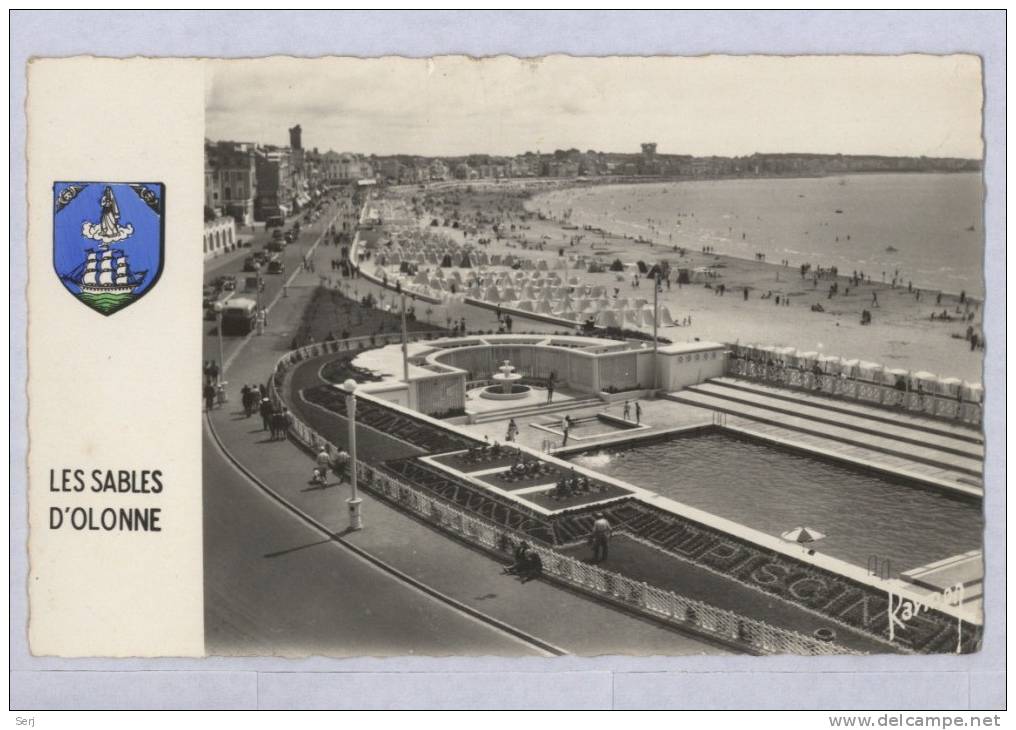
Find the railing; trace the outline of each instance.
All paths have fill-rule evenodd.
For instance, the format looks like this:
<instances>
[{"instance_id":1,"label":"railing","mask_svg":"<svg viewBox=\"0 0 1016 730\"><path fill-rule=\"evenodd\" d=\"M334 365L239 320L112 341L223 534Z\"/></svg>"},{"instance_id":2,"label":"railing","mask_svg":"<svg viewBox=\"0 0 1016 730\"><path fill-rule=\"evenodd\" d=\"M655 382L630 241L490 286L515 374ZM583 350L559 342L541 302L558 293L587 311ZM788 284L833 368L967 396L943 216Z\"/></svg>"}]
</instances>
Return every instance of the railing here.
<instances>
[{"instance_id":1,"label":"railing","mask_svg":"<svg viewBox=\"0 0 1016 730\"><path fill-rule=\"evenodd\" d=\"M763 382L785 387L801 389L827 395L890 408L900 408L907 411L936 418L958 421L977 426L982 423L982 404L975 402L962 400L928 392L901 390L895 387L843 375L820 374L788 365L772 362L756 361L745 358L732 356L727 359L727 371L729 375Z\"/></svg>"},{"instance_id":2,"label":"railing","mask_svg":"<svg viewBox=\"0 0 1016 730\"><path fill-rule=\"evenodd\" d=\"M837 655L860 653L837 644L825 641L712 606L586 563L538 544L535 549L541 558L544 576L596 597L607 600L663 622L757 654ZM371 465L357 461L358 483L365 489L474 545L507 557L515 544L528 537L465 512ZM292 352L280 358L270 386L272 400L280 401L276 380L289 365L322 354L319 350L335 343L317 343ZM334 455L339 449L319 433L294 416L290 428L291 435L310 449L317 451L323 446Z\"/></svg>"}]
</instances>

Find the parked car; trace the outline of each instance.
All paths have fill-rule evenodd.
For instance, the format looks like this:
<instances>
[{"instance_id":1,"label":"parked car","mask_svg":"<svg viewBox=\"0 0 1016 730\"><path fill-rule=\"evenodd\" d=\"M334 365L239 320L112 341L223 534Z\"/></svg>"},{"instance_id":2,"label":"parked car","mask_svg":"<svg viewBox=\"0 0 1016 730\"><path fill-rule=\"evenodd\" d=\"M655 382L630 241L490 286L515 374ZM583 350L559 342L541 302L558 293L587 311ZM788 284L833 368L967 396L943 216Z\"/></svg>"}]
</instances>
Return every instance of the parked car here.
<instances>
[{"instance_id":1,"label":"parked car","mask_svg":"<svg viewBox=\"0 0 1016 730\"><path fill-rule=\"evenodd\" d=\"M284 239L287 244L293 242L296 238L296 234L292 231L287 231L285 234Z\"/></svg>"},{"instance_id":2,"label":"parked car","mask_svg":"<svg viewBox=\"0 0 1016 730\"><path fill-rule=\"evenodd\" d=\"M258 250L253 253L252 256L258 265L263 265L267 262L269 258L269 254L264 250Z\"/></svg>"},{"instance_id":3,"label":"parked car","mask_svg":"<svg viewBox=\"0 0 1016 730\"><path fill-rule=\"evenodd\" d=\"M258 270L260 263L254 255L249 256L245 257L243 265L243 272L254 272Z\"/></svg>"},{"instance_id":4,"label":"parked car","mask_svg":"<svg viewBox=\"0 0 1016 730\"><path fill-rule=\"evenodd\" d=\"M272 241L278 241L283 240L284 236L284 232L281 228L277 228L272 231Z\"/></svg>"},{"instance_id":5,"label":"parked car","mask_svg":"<svg viewBox=\"0 0 1016 730\"><path fill-rule=\"evenodd\" d=\"M284 224L284 220L282 216L272 216L267 218L266 223L266 229L275 228L281 228Z\"/></svg>"},{"instance_id":6,"label":"parked car","mask_svg":"<svg viewBox=\"0 0 1016 730\"><path fill-rule=\"evenodd\" d=\"M237 283L235 276L228 275L224 275L219 277L215 280L214 284L218 291L222 292L235 291Z\"/></svg>"},{"instance_id":7,"label":"parked car","mask_svg":"<svg viewBox=\"0 0 1016 730\"><path fill-rule=\"evenodd\" d=\"M273 257L268 264L267 273L272 274L280 274L284 273L285 269L284 261L277 257Z\"/></svg>"}]
</instances>

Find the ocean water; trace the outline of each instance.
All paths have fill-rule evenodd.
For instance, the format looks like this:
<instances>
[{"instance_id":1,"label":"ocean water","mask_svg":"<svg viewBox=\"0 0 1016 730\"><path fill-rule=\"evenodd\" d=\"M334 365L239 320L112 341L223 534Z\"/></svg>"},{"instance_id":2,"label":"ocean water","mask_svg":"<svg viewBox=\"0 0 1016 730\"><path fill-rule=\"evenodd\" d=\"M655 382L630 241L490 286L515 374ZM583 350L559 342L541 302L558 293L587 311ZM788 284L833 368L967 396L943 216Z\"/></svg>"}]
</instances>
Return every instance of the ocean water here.
<instances>
[{"instance_id":1,"label":"ocean water","mask_svg":"<svg viewBox=\"0 0 1016 730\"><path fill-rule=\"evenodd\" d=\"M875 174L817 178L722 180L597 186L556 191L535 197L530 207L559 217L571 210L571 224L597 226L619 234L645 237L664 245L679 245L695 251L709 244L715 252L750 259L763 251L769 264L788 259L793 267L806 262L822 267L837 266L841 274L862 271L874 281L891 281L897 269L904 286L909 279L918 287L983 297L983 190L981 176L976 173L949 174Z\"/></svg>"},{"instance_id":2,"label":"ocean water","mask_svg":"<svg viewBox=\"0 0 1016 730\"><path fill-rule=\"evenodd\" d=\"M819 551L864 567L872 554L891 560L895 571L904 570L981 547L983 524L979 505L883 477L755 442L714 433L598 450L570 458L575 463L649 489L686 504L776 536L801 525L823 532L827 536L813 547Z\"/></svg>"}]
</instances>

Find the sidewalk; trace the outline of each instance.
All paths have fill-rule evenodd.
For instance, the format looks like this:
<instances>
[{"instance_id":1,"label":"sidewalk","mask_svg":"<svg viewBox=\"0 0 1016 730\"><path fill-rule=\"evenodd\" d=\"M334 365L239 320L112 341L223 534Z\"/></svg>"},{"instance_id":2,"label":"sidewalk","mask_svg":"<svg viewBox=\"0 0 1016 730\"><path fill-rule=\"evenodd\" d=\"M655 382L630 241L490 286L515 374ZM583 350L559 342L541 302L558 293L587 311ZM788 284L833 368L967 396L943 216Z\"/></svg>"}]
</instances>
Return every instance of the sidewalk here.
<instances>
[{"instance_id":1,"label":"sidewalk","mask_svg":"<svg viewBox=\"0 0 1016 730\"><path fill-rule=\"evenodd\" d=\"M653 655L728 654L720 647L611 608L540 580L523 584L502 573L498 562L368 495L362 493L365 530L345 535L344 539L408 575L462 603L576 655L622 654ZM349 496L348 483L339 484L333 477L324 488L309 483L313 463L310 457L289 441L270 442L256 415L246 420L239 411L239 390L243 383L265 383L277 359L287 350L301 314L319 281L316 274L300 273L289 288L289 297L279 299L272 310L271 325L263 336L254 336L226 372L230 402L210 415L216 434L231 455L287 502L321 523L341 533L347 523L345 499Z\"/></svg>"}]
</instances>

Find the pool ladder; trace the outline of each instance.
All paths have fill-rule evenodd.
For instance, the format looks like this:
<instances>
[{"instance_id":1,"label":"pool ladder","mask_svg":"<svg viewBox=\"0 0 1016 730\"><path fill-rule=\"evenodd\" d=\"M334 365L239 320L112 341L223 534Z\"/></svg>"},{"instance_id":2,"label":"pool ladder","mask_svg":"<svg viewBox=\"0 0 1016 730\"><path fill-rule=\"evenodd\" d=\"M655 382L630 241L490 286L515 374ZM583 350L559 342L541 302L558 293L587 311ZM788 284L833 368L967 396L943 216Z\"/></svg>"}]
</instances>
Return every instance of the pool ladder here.
<instances>
[{"instance_id":1,"label":"pool ladder","mask_svg":"<svg viewBox=\"0 0 1016 730\"><path fill-rule=\"evenodd\" d=\"M717 411L712 411L712 425L719 426L725 426L727 419L727 414L723 412Z\"/></svg>"}]
</instances>

